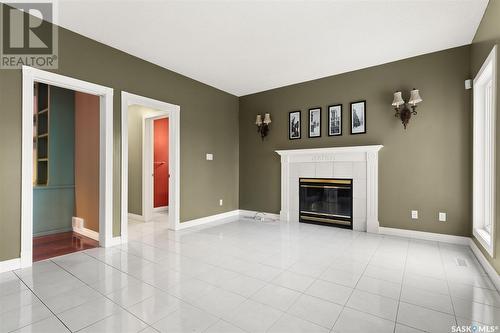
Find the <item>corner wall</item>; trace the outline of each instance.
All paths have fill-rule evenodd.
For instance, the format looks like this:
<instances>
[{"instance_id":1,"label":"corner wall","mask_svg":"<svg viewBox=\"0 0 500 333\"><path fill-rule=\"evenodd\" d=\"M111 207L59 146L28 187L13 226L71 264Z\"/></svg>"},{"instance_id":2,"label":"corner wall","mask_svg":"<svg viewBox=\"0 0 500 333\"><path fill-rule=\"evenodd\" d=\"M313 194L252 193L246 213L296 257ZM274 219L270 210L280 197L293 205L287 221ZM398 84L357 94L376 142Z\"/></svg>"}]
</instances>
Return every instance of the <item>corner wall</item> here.
<instances>
[{"instance_id":1,"label":"corner wall","mask_svg":"<svg viewBox=\"0 0 500 333\"><path fill-rule=\"evenodd\" d=\"M75 149L74 145L75 105L75 95L74 91L53 86L49 86L49 98L50 102L49 121L49 144L48 155L49 161L48 186L33 186L33 235L38 236L71 230L75 207L75 188L74 157ZM8 221L0 221L5 223Z\"/></svg>"},{"instance_id":2,"label":"corner wall","mask_svg":"<svg viewBox=\"0 0 500 333\"><path fill-rule=\"evenodd\" d=\"M75 198L75 216L84 219L84 227L99 233L99 189L100 135L100 102L98 96L83 93L79 92L75 92Z\"/></svg>"},{"instance_id":3,"label":"corner wall","mask_svg":"<svg viewBox=\"0 0 500 333\"><path fill-rule=\"evenodd\" d=\"M144 116L157 112L159 111L136 105L132 105L128 107L128 192L128 213L139 215L143 215L142 199L142 193L143 187L142 181L143 173L142 169L143 159L143 122Z\"/></svg>"},{"instance_id":4,"label":"corner wall","mask_svg":"<svg viewBox=\"0 0 500 333\"><path fill-rule=\"evenodd\" d=\"M280 213L280 158L274 151L280 149L297 149L378 144L384 145L379 156L379 218L380 226L463 236L471 236L471 114L470 110L471 92L464 89L464 80L470 78L470 45L456 48L347 73L240 97L240 209ZM394 91L403 90L406 101L410 90L414 87L419 88L424 101L417 107L418 115L413 117L406 132L399 120L394 117L394 110L391 105ZM367 100L367 134L350 135L350 117L349 102ZM327 137L327 105L343 103L343 136ZM322 106L322 136L318 138L307 138L308 108ZM302 110L302 140L288 140L288 111ZM272 115L272 121L269 136L262 141L256 131L255 116L268 112ZM409 217L412 209L419 210L419 219L415 222ZM448 220L444 223L438 221L438 212L446 212Z\"/></svg>"},{"instance_id":5,"label":"corner wall","mask_svg":"<svg viewBox=\"0 0 500 333\"><path fill-rule=\"evenodd\" d=\"M120 195L121 187L120 162L121 136L120 120L121 107L120 92L124 91L179 105L180 111L181 201L180 213L181 221L185 221L238 209L238 101L237 97L138 58L65 29L59 28L59 69L54 71L59 74L114 88L114 115L113 236L120 236ZM21 70L2 70L0 72L0 143L0 154L6 163L0 163L0 186L3 190L0 194L0 261L16 258L20 257L21 221L21 155L22 77ZM205 161L205 153L214 153L214 161ZM220 198L224 199L224 207L218 204Z\"/></svg>"}]
</instances>

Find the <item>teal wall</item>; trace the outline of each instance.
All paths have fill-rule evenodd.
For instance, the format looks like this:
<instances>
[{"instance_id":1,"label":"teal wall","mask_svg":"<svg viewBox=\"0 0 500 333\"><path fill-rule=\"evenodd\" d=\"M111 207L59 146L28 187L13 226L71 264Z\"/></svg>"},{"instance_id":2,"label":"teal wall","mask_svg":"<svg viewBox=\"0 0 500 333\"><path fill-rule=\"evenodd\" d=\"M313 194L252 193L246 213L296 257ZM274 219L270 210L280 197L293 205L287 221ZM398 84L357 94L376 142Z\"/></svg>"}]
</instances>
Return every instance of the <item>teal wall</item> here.
<instances>
[{"instance_id":1,"label":"teal wall","mask_svg":"<svg viewBox=\"0 0 500 333\"><path fill-rule=\"evenodd\" d=\"M50 91L49 136L49 177L48 186L35 187L33 194L33 235L39 235L66 230L71 230L75 208L74 179L74 135L75 131L74 92L70 90L51 86Z\"/></svg>"}]
</instances>

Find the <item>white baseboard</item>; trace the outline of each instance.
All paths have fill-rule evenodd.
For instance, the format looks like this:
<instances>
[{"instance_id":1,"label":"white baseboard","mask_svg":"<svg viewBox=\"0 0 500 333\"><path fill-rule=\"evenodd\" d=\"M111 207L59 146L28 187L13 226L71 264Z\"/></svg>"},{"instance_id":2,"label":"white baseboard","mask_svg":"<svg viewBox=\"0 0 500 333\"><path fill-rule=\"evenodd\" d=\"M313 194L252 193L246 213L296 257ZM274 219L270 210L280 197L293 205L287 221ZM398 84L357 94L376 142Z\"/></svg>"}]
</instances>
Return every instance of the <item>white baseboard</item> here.
<instances>
[{"instance_id":1,"label":"white baseboard","mask_svg":"<svg viewBox=\"0 0 500 333\"><path fill-rule=\"evenodd\" d=\"M155 212L168 212L168 206L163 206L165 207L161 207L153 208L152 211Z\"/></svg>"},{"instance_id":2,"label":"white baseboard","mask_svg":"<svg viewBox=\"0 0 500 333\"><path fill-rule=\"evenodd\" d=\"M473 253L476 257L494 284L497 290L500 291L500 276L486 258L482 252L472 238L470 238L469 241L469 245Z\"/></svg>"},{"instance_id":3,"label":"white baseboard","mask_svg":"<svg viewBox=\"0 0 500 333\"><path fill-rule=\"evenodd\" d=\"M143 215L139 215L131 213L128 213L128 218L136 221L145 222L144 216Z\"/></svg>"},{"instance_id":4,"label":"white baseboard","mask_svg":"<svg viewBox=\"0 0 500 333\"><path fill-rule=\"evenodd\" d=\"M434 233L403 229L383 227L379 227L379 234L404 237L431 241L435 241L449 243L464 245L470 245L470 238L468 237L459 236L444 234Z\"/></svg>"},{"instance_id":5,"label":"white baseboard","mask_svg":"<svg viewBox=\"0 0 500 333\"><path fill-rule=\"evenodd\" d=\"M99 241L99 233L90 229L84 227L85 221L84 223L84 219L77 217L73 217L72 220L72 226L73 232L77 233L94 240Z\"/></svg>"},{"instance_id":6,"label":"white baseboard","mask_svg":"<svg viewBox=\"0 0 500 333\"><path fill-rule=\"evenodd\" d=\"M178 226L177 230L180 230L188 228L202 225L214 222L219 222L222 220L234 217L234 218L239 217L247 217L254 218L257 213L263 214L266 219L279 220L280 216L278 214L266 213L261 213L256 211L244 210L235 210L227 212L213 215L196 219L180 223L180 226Z\"/></svg>"},{"instance_id":7,"label":"white baseboard","mask_svg":"<svg viewBox=\"0 0 500 333\"><path fill-rule=\"evenodd\" d=\"M119 236L117 237L113 237L109 243L108 245L107 243L107 247L110 247L122 244L123 242L121 237Z\"/></svg>"},{"instance_id":8,"label":"white baseboard","mask_svg":"<svg viewBox=\"0 0 500 333\"><path fill-rule=\"evenodd\" d=\"M256 217L260 218L263 217L266 219L275 220L279 221L280 219L280 215L278 214L262 212L255 211L249 210L239 210L239 214L241 217L250 218L252 219Z\"/></svg>"},{"instance_id":9,"label":"white baseboard","mask_svg":"<svg viewBox=\"0 0 500 333\"><path fill-rule=\"evenodd\" d=\"M235 210L227 212L213 215L196 219L191 220L183 222L182 221L176 230L180 230L192 227L198 226L209 223L214 222L233 217L238 217L240 211L238 210Z\"/></svg>"},{"instance_id":10,"label":"white baseboard","mask_svg":"<svg viewBox=\"0 0 500 333\"><path fill-rule=\"evenodd\" d=\"M19 258L14 258L16 259L12 259L3 261L0 262L0 273L11 271L18 269L21 267L21 259Z\"/></svg>"}]
</instances>

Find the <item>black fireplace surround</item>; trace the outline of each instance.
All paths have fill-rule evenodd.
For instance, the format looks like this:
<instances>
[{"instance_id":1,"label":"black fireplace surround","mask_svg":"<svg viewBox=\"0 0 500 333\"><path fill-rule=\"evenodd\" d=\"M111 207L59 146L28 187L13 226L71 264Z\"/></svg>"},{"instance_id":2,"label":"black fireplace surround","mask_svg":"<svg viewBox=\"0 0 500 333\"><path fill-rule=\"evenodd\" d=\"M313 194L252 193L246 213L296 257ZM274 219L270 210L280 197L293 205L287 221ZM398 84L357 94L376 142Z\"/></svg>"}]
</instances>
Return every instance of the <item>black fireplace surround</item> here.
<instances>
[{"instance_id":1,"label":"black fireplace surround","mask_svg":"<svg viewBox=\"0 0 500 333\"><path fill-rule=\"evenodd\" d=\"M333 226L344 228L352 229L353 223L352 215L353 207L353 179L325 178L299 178L299 221L305 223L309 223Z\"/></svg>"}]
</instances>

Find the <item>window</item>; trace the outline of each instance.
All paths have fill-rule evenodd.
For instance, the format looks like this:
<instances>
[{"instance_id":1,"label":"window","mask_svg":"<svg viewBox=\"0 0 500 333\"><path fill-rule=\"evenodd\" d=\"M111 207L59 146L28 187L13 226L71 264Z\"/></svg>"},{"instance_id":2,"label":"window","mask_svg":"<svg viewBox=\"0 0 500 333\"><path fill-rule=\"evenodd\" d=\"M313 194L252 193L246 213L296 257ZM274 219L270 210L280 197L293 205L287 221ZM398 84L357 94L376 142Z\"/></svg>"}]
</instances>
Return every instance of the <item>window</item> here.
<instances>
[{"instance_id":1,"label":"window","mask_svg":"<svg viewBox=\"0 0 500 333\"><path fill-rule=\"evenodd\" d=\"M493 255L493 240L495 208L495 146L496 128L495 124L496 118L496 66L497 58L496 54L497 46L495 46L488 57L474 80L474 88L473 97L474 101L473 112L473 224L473 234L490 255Z\"/></svg>"}]
</instances>

